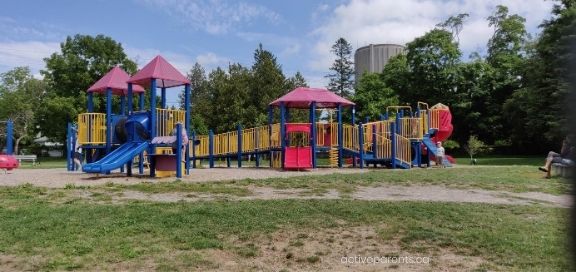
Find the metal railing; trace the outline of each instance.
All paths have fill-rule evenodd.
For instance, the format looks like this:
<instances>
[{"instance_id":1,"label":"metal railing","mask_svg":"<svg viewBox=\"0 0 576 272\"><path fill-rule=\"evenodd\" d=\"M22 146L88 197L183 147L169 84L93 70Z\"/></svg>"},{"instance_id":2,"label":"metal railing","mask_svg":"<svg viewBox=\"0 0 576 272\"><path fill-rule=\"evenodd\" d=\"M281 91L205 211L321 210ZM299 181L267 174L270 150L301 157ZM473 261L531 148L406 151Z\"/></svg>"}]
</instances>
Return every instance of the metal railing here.
<instances>
[{"instance_id":1,"label":"metal railing","mask_svg":"<svg viewBox=\"0 0 576 272\"><path fill-rule=\"evenodd\" d=\"M106 114L102 113L84 113L78 115L78 140L79 144L106 144Z\"/></svg>"}]
</instances>

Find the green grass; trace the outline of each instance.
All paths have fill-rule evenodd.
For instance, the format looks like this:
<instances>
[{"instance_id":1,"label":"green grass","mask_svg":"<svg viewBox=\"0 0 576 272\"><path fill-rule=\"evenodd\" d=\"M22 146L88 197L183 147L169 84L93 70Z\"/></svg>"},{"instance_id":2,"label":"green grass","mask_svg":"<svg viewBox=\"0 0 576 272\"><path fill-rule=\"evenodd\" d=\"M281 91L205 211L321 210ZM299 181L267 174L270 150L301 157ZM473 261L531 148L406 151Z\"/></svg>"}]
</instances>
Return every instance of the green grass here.
<instances>
[{"instance_id":1,"label":"green grass","mask_svg":"<svg viewBox=\"0 0 576 272\"><path fill-rule=\"evenodd\" d=\"M532 191L556 194L566 194L569 190L569 183L562 178L544 179L542 173L534 166L504 166L498 167L480 166L463 168L427 169L400 170L394 171L380 169L364 173L320 175L312 176L301 176L288 178L275 178L256 180L249 179L225 182L226 184L245 185L270 186L281 189L294 188L317 190L335 189L343 193L351 193L356 186L374 186L390 184L397 185L440 185L453 188L477 188L489 190L501 190L515 192L527 192Z\"/></svg>"},{"instance_id":2,"label":"green grass","mask_svg":"<svg viewBox=\"0 0 576 272\"><path fill-rule=\"evenodd\" d=\"M497 166L495 165L504 166L523 165L536 166L540 166L544 164L545 156L481 156L477 158L477 165L484 165ZM470 165L470 157L455 157L457 164L464 165Z\"/></svg>"},{"instance_id":3,"label":"green grass","mask_svg":"<svg viewBox=\"0 0 576 272\"><path fill-rule=\"evenodd\" d=\"M43 169L62 168L66 168L66 159L60 158L51 158L39 157L36 165L34 165L30 162L22 162L20 166L20 169Z\"/></svg>"},{"instance_id":4,"label":"green grass","mask_svg":"<svg viewBox=\"0 0 576 272\"><path fill-rule=\"evenodd\" d=\"M185 192L224 194L239 196L251 195L246 186L272 187L276 189L302 189L301 196L322 195L329 190L337 190L343 197L348 196L360 186L371 186L394 185L406 186L435 185L453 188L466 189L470 188L514 192L540 192L558 195L568 193L570 186L569 182L561 178L544 179L542 174L535 166L472 166L459 168L432 169L392 170L379 169L363 173L316 175L299 176L286 178L249 179L213 182L209 183L190 183L177 181L173 182L149 183L143 183L132 185L109 184L103 188L107 190L121 190L126 189L150 193ZM190 174L194 175L194 171L203 171L194 169Z\"/></svg>"},{"instance_id":5,"label":"green grass","mask_svg":"<svg viewBox=\"0 0 576 272\"><path fill-rule=\"evenodd\" d=\"M103 188L110 191L133 190L148 193L172 193L176 192L187 193L224 194L238 196L246 196L251 195L251 191L244 187L232 186L230 184L218 183L188 183L179 180L172 182L145 182L129 185L110 183L105 184Z\"/></svg>"},{"instance_id":6,"label":"green grass","mask_svg":"<svg viewBox=\"0 0 576 272\"><path fill-rule=\"evenodd\" d=\"M246 259L258 255L258 244L236 245L229 242L229 237L242 237L245 241L281 230L296 230L300 233L358 226L373 226L382 239L398 241L403 248L411 251L438 252L442 248L484 258L497 268L504 270L568 270L569 259L565 251L567 210L537 206L504 206L496 205L410 202L378 202L339 200L300 200L176 203L160 203L132 202L121 205L99 205L78 200L59 204L45 200L46 190L28 186L0 188L0 252L27 260L32 256L37 257L32 270L98 269L106 270L121 262L140 264L152 261L162 270L188 270L198 266L218 266L196 254L206 249L223 249ZM185 254L195 257L187 263ZM311 258L308 262L313 263L318 260Z\"/></svg>"}]
</instances>

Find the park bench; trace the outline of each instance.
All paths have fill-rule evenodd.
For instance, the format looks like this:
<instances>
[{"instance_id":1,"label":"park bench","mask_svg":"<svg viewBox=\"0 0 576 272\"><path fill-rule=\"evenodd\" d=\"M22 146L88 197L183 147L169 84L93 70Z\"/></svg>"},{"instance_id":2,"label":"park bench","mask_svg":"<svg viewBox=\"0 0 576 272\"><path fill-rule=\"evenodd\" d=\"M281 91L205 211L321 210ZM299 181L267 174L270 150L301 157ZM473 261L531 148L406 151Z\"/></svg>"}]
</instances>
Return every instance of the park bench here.
<instances>
[{"instance_id":1,"label":"park bench","mask_svg":"<svg viewBox=\"0 0 576 272\"><path fill-rule=\"evenodd\" d=\"M15 155L17 156L13 156L18 160L19 163L26 162L32 162L33 165L36 165L37 161L37 155Z\"/></svg>"},{"instance_id":2,"label":"park bench","mask_svg":"<svg viewBox=\"0 0 576 272\"><path fill-rule=\"evenodd\" d=\"M552 170L551 168L552 173L550 173L554 176L558 176L566 178L568 178L572 177L574 169L574 166L570 166L563 164L557 163L553 163L552 166Z\"/></svg>"}]
</instances>

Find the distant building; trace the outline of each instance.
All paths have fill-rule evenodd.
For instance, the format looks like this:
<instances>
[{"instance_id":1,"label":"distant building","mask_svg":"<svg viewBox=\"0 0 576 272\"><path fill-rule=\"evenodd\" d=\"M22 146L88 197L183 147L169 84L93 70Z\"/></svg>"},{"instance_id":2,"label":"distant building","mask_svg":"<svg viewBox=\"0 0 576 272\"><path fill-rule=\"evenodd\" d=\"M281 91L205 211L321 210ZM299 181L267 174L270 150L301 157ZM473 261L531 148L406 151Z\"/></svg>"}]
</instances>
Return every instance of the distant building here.
<instances>
[{"instance_id":1,"label":"distant building","mask_svg":"<svg viewBox=\"0 0 576 272\"><path fill-rule=\"evenodd\" d=\"M403 52L405 47L401 45L391 44L370 44L370 45L358 48L355 52L354 57L355 70L355 74L356 82L358 82L361 76L365 72L376 73L380 73L391 58Z\"/></svg>"}]
</instances>

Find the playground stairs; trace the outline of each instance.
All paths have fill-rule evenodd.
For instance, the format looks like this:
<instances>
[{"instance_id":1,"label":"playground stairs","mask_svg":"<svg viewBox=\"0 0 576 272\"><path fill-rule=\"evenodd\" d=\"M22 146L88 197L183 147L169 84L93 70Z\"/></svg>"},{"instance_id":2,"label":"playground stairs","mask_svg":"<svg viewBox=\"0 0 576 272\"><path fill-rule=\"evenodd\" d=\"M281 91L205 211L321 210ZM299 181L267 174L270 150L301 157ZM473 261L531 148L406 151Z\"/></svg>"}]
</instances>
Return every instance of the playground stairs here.
<instances>
[{"instance_id":1,"label":"playground stairs","mask_svg":"<svg viewBox=\"0 0 576 272\"><path fill-rule=\"evenodd\" d=\"M329 159L330 167L335 168L333 167L338 167L338 158L339 160L338 152L338 148L336 147L331 147L329 151Z\"/></svg>"}]
</instances>

